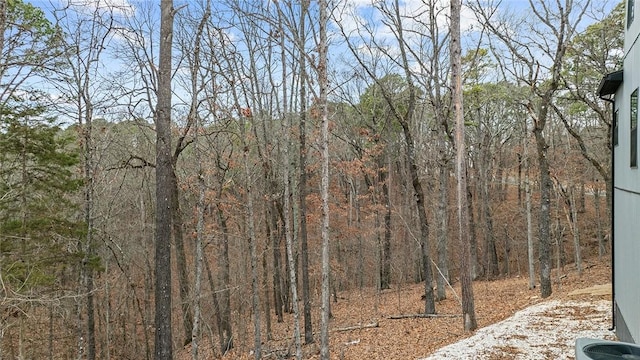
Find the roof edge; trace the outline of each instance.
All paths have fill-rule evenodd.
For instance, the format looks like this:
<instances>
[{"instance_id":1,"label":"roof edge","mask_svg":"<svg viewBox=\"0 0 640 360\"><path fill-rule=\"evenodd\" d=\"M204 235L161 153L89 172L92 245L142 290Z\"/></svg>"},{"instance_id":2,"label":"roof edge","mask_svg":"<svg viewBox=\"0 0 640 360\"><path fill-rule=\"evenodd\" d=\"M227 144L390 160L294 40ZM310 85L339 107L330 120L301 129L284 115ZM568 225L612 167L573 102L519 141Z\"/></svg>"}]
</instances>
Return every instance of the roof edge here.
<instances>
[{"instance_id":1,"label":"roof edge","mask_svg":"<svg viewBox=\"0 0 640 360\"><path fill-rule=\"evenodd\" d=\"M608 74L603 77L599 85L598 90L598 94L601 98L604 96L615 94L618 89L623 81L623 70L619 70Z\"/></svg>"}]
</instances>

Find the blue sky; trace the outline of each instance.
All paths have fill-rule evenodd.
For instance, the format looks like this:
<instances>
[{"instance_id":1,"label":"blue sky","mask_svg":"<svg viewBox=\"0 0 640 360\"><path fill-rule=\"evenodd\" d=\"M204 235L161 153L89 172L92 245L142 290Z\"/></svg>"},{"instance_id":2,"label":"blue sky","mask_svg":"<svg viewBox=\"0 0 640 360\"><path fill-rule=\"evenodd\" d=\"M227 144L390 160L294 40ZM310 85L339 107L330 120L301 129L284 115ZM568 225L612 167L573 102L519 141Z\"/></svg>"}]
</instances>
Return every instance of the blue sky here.
<instances>
[{"instance_id":1,"label":"blue sky","mask_svg":"<svg viewBox=\"0 0 640 360\"><path fill-rule=\"evenodd\" d=\"M352 41L364 43L370 39L370 33L361 31L366 26L375 37L377 42L390 44L386 50L392 58L397 52L397 42L392 30L383 23L380 9L392 4L392 1L366 0L341 0L336 8L335 18L341 23L333 23L332 28L337 31L340 25L347 33L354 35ZM159 15L159 1L113 0L71 0L73 9L81 13L89 14L97 8L103 9L112 8L117 17L125 23L127 19L145 19L152 28L146 43L151 44L156 37L159 26L156 21ZM427 0L400 0L400 12L403 17L403 27L417 31L405 33L406 39L409 43L419 46L424 43L424 30L430 21L425 14ZM498 15L511 14L525 17L529 16L529 0L479 0L484 4L500 4ZM447 33L449 5L448 0L433 0L432 5L437 9L438 15L435 20L441 35ZM462 31L466 34L468 41L472 41L474 32L480 29L472 11L467 7L462 8ZM348 66L348 52L338 40L340 36L333 34L334 46L329 53L336 66L342 66L338 60L346 61ZM184 14L201 8L200 2L193 0L175 0L175 6L187 5L179 10ZM48 11L54 6L60 6L64 0L26 0ZM603 8L606 13L619 2L614 0L591 0L593 6ZM230 39L238 40L237 45L240 51L246 50L237 29L230 28L226 30ZM105 67L117 68L123 60L112 55ZM221 22L225 22L230 13L218 9L214 13ZM257 0L256 4L260 4L274 7L274 0ZM211 0L215 7L223 7L225 3L215 0ZM116 34L113 41L117 42L122 34ZM308 51L312 52L313 44L309 41ZM584 26L590 23L587 16ZM416 71L428 71L428 69L416 69ZM296 5L300 0L292 0ZM150 54L155 57L153 49ZM554 3L556 0L545 0ZM534 5L541 1L533 1Z\"/></svg>"}]
</instances>

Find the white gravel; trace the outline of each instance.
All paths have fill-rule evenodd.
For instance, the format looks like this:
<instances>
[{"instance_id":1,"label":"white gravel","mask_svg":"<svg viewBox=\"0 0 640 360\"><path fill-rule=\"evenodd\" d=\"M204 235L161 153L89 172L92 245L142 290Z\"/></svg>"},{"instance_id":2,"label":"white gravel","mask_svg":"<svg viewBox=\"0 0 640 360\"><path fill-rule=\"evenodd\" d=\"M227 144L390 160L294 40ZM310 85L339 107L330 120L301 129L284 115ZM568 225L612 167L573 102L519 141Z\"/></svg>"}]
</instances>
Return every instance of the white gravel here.
<instances>
[{"instance_id":1,"label":"white gravel","mask_svg":"<svg viewBox=\"0 0 640 360\"><path fill-rule=\"evenodd\" d=\"M442 348L424 360L450 359L514 359L519 360L538 359L575 359L574 343L577 338L585 337L600 339L615 340L615 334L608 330L611 326L611 301L605 300L581 301L568 301L552 300L533 305L516 313L511 317L492 325L479 329L470 337Z\"/></svg>"}]
</instances>

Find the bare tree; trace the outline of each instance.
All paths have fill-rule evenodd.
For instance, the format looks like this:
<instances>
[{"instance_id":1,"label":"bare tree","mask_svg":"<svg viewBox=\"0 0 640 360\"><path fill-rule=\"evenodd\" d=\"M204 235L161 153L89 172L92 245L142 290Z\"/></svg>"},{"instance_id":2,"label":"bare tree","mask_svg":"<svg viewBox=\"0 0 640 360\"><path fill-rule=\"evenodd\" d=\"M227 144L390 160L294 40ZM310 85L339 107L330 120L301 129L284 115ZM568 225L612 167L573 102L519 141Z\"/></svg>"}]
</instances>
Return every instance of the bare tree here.
<instances>
[{"instance_id":1,"label":"bare tree","mask_svg":"<svg viewBox=\"0 0 640 360\"><path fill-rule=\"evenodd\" d=\"M412 127L415 120L418 101L418 91L411 66L410 53L410 45L405 36L405 29L399 1L395 1L391 4L381 3L375 4L377 10L382 14L397 43L400 56L390 61L398 66L398 70L402 72L402 91L405 95L402 104L398 104L393 95L399 89L391 89L385 83L385 77L379 78L375 72L375 68L366 63L365 58L355 44L351 41L346 41L351 53L362 69L375 83L381 91L382 96L394 118L401 126L403 135L410 183L413 189L418 218L419 234L419 241L422 258L422 270L425 287L425 314L435 314L435 304L433 286L433 276L429 240L429 223L426 210L426 200L419 173L416 145L417 141ZM376 43L374 39L370 39L371 43L367 45L370 52L380 50L385 53L385 46ZM343 27L342 34L346 39L350 39L353 34L347 34Z\"/></svg>"},{"instance_id":2,"label":"bare tree","mask_svg":"<svg viewBox=\"0 0 640 360\"><path fill-rule=\"evenodd\" d=\"M313 329L311 314L311 298L310 291L308 241L307 226L307 203L306 199L308 192L307 177L307 154L308 150L307 145L307 84L308 83L306 53L305 49L306 35L306 24L305 20L308 15L308 5L307 1L301 1L302 6L300 17L300 28L298 42L298 50L300 54L300 84L299 95L300 99L299 134L299 169L298 194L299 198L298 202L299 214L299 238L301 249L302 294L304 321L305 343L310 344L314 342Z\"/></svg>"},{"instance_id":3,"label":"bare tree","mask_svg":"<svg viewBox=\"0 0 640 360\"><path fill-rule=\"evenodd\" d=\"M190 92L191 96L187 123L194 126L195 159L197 164L197 177L198 199L196 204L197 214L194 268L195 274L193 293L193 318L191 318L190 308L183 308L183 314L185 330L190 332L190 341L192 345L192 359L197 360L199 356L198 350L201 327L201 287L204 257L203 243L205 222L205 209L206 183L202 160L202 148L198 140L199 135L203 126L198 110L200 102L199 95L203 87L200 83L201 60L200 55L202 48L201 42L208 21L211 14L211 4L209 0L204 5L204 10L196 30L194 41L193 57L188 62L191 88ZM174 189L174 197L177 197L177 183ZM174 156L174 181L176 162ZM180 281L187 281L186 276ZM181 283L181 293L184 291Z\"/></svg>"},{"instance_id":4,"label":"bare tree","mask_svg":"<svg viewBox=\"0 0 640 360\"><path fill-rule=\"evenodd\" d=\"M552 294L551 277L551 243L550 232L551 190L553 185L551 180L548 153L549 146L545 132L557 93L561 85L561 76L568 47L591 1L537 1L529 0L529 12L520 19L505 11L500 11L501 17L496 11L496 3L492 2L488 4L477 1L471 5L474 11L492 35L489 40L497 39L498 43L492 43L491 48L496 52L495 57L500 64L502 71L530 88L530 96L524 103L533 122L533 132L536 143L539 177L540 195L538 224L539 238L540 285L542 298ZM521 21L520 25L512 26L514 21ZM520 29L515 34L513 29Z\"/></svg>"},{"instance_id":5,"label":"bare tree","mask_svg":"<svg viewBox=\"0 0 640 360\"><path fill-rule=\"evenodd\" d=\"M589 26L573 39L567 53L566 68L562 75L563 88L568 91L568 95L564 96L566 102L564 106L554 107L554 110L571 136L575 139L582 155L593 167L605 183L607 211L611 210L612 187L610 158L609 154L613 147L612 140L612 133L613 129L611 107L599 100L598 95L592 89L596 88L603 75L610 73L620 68L623 54L624 42L624 32L620 31L624 26L625 16L625 2L619 2L608 14L605 10L610 3L609 1L593 2L593 10L590 15L595 22ZM568 116L571 112L561 110L572 106L576 100L587 106L575 116Z\"/></svg>"},{"instance_id":6,"label":"bare tree","mask_svg":"<svg viewBox=\"0 0 640 360\"><path fill-rule=\"evenodd\" d=\"M290 289L292 298L292 302L294 322L294 338L296 350L296 359L302 360L302 349L300 335L298 296L296 276L296 269L293 252L293 238L290 213L291 205L291 199L290 166L289 147L291 146L290 135L287 129L291 124L283 120L283 130L286 134L283 149L283 161L284 169L283 173L284 191L284 207L283 211L284 215L284 228L286 240L286 247L289 265L289 271Z\"/></svg>"},{"instance_id":7,"label":"bare tree","mask_svg":"<svg viewBox=\"0 0 640 360\"><path fill-rule=\"evenodd\" d=\"M81 135L84 191L83 207L86 230L86 237L79 246L84 254L80 271L80 280L82 287L79 293L85 294L86 327L79 339L80 348L86 348L87 359L96 359L95 317L94 306L94 280L93 273L97 264L95 213L95 195L97 160L93 125L95 113L104 113L113 103L110 92L105 88L109 83L107 74L101 73L100 69L104 62L104 53L113 34L114 22L114 13L127 10L104 5L99 2L93 8L89 7L90 12L86 12L87 8L79 9L68 3L53 12L57 25L66 33L65 46L65 73L60 77L52 77L56 89L65 97L68 102L55 101L52 105L62 114L73 117L79 127ZM85 318L81 313L79 319Z\"/></svg>"},{"instance_id":8,"label":"bare tree","mask_svg":"<svg viewBox=\"0 0 640 360\"><path fill-rule=\"evenodd\" d=\"M173 24L174 13L173 0L161 0L160 49L158 68L157 102L154 117L156 128L156 187L155 278L155 360L168 360L173 358L171 318L172 313L171 304L172 287L171 282L171 235L172 181L173 168L171 150L171 105L172 93L171 86L172 64Z\"/></svg>"},{"instance_id":9,"label":"bare tree","mask_svg":"<svg viewBox=\"0 0 640 360\"><path fill-rule=\"evenodd\" d=\"M329 80L328 75L328 42L327 29L329 21L328 4L326 0L319 0L319 37L317 42L318 50L318 62L316 66L319 89L319 97L318 104L320 112L321 126L321 137L320 141L321 157L321 186L322 218L321 227L322 249L321 272L322 276L321 313L321 337L320 356L321 360L330 360L329 345L330 285L329 218L330 218L329 207L329 145L328 136L329 132L328 101Z\"/></svg>"},{"instance_id":10,"label":"bare tree","mask_svg":"<svg viewBox=\"0 0 640 360\"><path fill-rule=\"evenodd\" d=\"M529 144L529 138L525 135L528 134L527 123L525 122L524 127L523 148L524 146L523 158L525 173L524 177L525 189L525 206L527 229L527 256L528 262L529 284L529 289L534 289L536 285L535 274L534 251L533 236L532 206L530 176L529 178L530 167Z\"/></svg>"},{"instance_id":11,"label":"bare tree","mask_svg":"<svg viewBox=\"0 0 640 360\"><path fill-rule=\"evenodd\" d=\"M201 150L198 146L196 138L196 143L195 156L198 166L197 176L198 184L197 219L196 232L195 255L195 265L194 294L194 303L193 307L194 313L193 325L191 331L191 336L192 356L193 360L199 359L199 343L201 315L201 287L204 256L203 246L204 229L205 207L206 184L203 171ZM196 128L200 125L196 122ZM199 135L196 131L196 137Z\"/></svg>"},{"instance_id":12,"label":"bare tree","mask_svg":"<svg viewBox=\"0 0 640 360\"><path fill-rule=\"evenodd\" d=\"M450 46L451 54L452 103L456 127L455 137L456 141L456 172L458 180L457 187L458 222L459 241L462 251L460 255L460 273L462 296L462 306L464 331L474 331L477 327L475 312L470 259L471 259L468 215L467 198L466 155L463 101L461 65L460 22L461 0L451 0Z\"/></svg>"}]
</instances>

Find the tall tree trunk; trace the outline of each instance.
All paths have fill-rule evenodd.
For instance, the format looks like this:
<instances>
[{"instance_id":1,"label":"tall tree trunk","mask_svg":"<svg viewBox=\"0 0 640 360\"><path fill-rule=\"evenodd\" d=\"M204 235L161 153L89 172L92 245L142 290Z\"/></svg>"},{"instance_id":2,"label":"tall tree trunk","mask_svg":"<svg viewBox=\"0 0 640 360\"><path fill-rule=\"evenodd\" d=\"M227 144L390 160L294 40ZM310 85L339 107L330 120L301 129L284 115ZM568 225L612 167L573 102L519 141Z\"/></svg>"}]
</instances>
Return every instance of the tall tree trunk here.
<instances>
[{"instance_id":1,"label":"tall tree trunk","mask_svg":"<svg viewBox=\"0 0 640 360\"><path fill-rule=\"evenodd\" d=\"M268 261L268 251L269 245L267 244L262 254L262 287L264 290L264 303L265 325L266 337L267 341L273 340L272 332L271 313L271 304L269 288L268 276L269 272Z\"/></svg>"},{"instance_id":2,"label":"tall tree trunk","mask_svg":"<svg viewBox=\"0 0 640 360\"><path fill-rule=\"evenodd\" d=\"M314 342L313 329L311 313L311 301L309 271L308 236L307 231L307 204L306 199L308 191L307 186L307 151L306 136L307 106L307 89L306 85L308 80L305 45L306 35L306 29L305 20L308 14L308 1L301 1L300 23L299 27L300 31L298 47L300 52L300 79L299 100L300 104L299 127L299 173L298 192L299 224L298 233L301 249L302 294L304 323L304 334L305 344L310 344Z\"/></svg>"},{"instance_id":3,"label":"tall tree trunk","mask_svg":"<svg viewBox=\"0 0 640 360\"><path fill-rule=\"evenodd\" d=\"M597 226L598 251L598 259L602 261L602 258L606 252L602 223L601 217L600 190L597 186L594 189L594 200L595 214Z\"/></svg>"},{"instance_id":4,"label":"tall tree trunk","mask_svg":"<svg viewBox=\"0 0 640 360\"><path fill-rule=\"evenodd\" d=\"M173 0L161 0L160 49L158 69L157 102L155 113L156 137L156 201L155 262L155 276L156 280L155 289L155 360L167 360L173 358L172 346L171 305L172 288L171 283L171 234L172 182L171 131L171 96L172 55L173 19L174 15Z\"/></svg>"},{"instance_id":5,"label":"tall tree trunk","mask_svg":"<svg viewBox=\"0 0 640 360\"><path fill-rule=\"evenodd\" d=\"M550 296L552 292L551 281L551 266L550 221L550 194L552 185L547 154L548 145L544 136L543 131L545 126L547 113L546 106L540 104L541 114L535 123L533 132L535 137L539 170L540 201L539 226L539 250L540 280L541 296L545 298Z\"/></svg>"},{"instance_id":6,"label":"tall tree trunk","mask_svg":"<svg viewBox=\"0 0 640 360\"><path fill-rule=\"evenodd\" d=\"M449 280L448 261L448 255L447 251L448 245L448 227L449 223L448 218L448 202L449 172L448 163L444 156L441 156L441 162L439 165L439 200L436 215L438 224L437 229L437 261L439 269L439 273L436 277L437 289L437 295L436 299L439 301L446 299L446 284Z\"/></svg>"},{"instance_id":7,"label":"tall tree trunk","mask_svg":"<svg viewBox=\"0 0 640 360\"><path fill-rule=\"evenodd\" d=\"M467 203L469 223L470 242L471 268L472 280L478 279L481 275L483 271L479 259L475 220L473 208L473 196L471 190L472 186L467 186Z\"/></svg>"},{"instance_id":8,"label":"tall tree trunk","mask_svg":"<svg viewBox=\"0 0 640 360\"><path fill-rule=\"evenodd\" d=\"M243 152L243 165L244 171L246 192L245 207L250 257L251 277L252 301L252 311L254 318L253 322L254 326L254 356L256 360L261 359L262 355L261 318L259 294L259 281L257 259L257 240L254 221L255 216L253 203L252 178L249 163L250 163L249 154L248 138L247 134L243 134L244 151ZM246 126L242 123L241 127Z\"/></svg>"},{"instance_id":9,"label":"tall tree trunk","mask_svg":"<svg viewBox=\"0 0 640 360\"><path fill-rule=\"evenodd\" d=\"M528 262L529 284L529 289L534 289L536 285L535 276L534 250L533 237L532 205L530 180L529 175L529 171L530 167L528 153L528 141L525 136L524 145L525 177L525 201L526 211L527 233L527 246Z\"/></svg>"},{"instance_id":10,"label":"tall tree trunk","mask_svg":"<svg viewBox=\"0 0 640 360\"><path fill-rule=\"evenodd\" d=\"M509 235L506 225L504 228L504 257L503 274L508 277L510 276L510 262L511 244Z\"/></svg>"},{"instance_id":11,"label":"tall tree trunk","mask_svg":"<svg viewBox=\"0 0 640 360\"><path fill-rule=\"evenodd\" d=\"M522 181L523 159L523 155L519 153L517 154L518 164L517 187L518 195L518 205L522 207L522 194L523 190Z\"/></svg>"},{"instance_id":12,"label":"tall tree trunk","mask_svg":"<svg viewBox=\"0 0 640 360\"><path fill-rule=\"evenodd\" d=\"M466 154L464 121L461 64L460 23L461 0L451 0L451 62L452 96L453 110L456 126L456 170L458 177L457 195L458 203L459 244L462 250L460 256L460 274L462 298L463 325L465 331L474 331L477 327L475 311L471 272L469 226L466 201L467 197Z\"/></svg>"},{"instance_id":13,"label":"tall tree trunk","mask_svg":"<svg viewBox=\"0 0 640 360\"><path fill-rule=\"evenodd\" d=\"M481 168L479 169L480 179L481 206L484 223L485 253L486 274L489 279L493 279L499 275L499 270L496 243L493 225L492 213L490 204L489 187L489 165L490 155L488 135L485 131L481 131L483 140L482 145L481 158L479 162Z\"/></svg>"},{"instance_id":14,"label":"tall tree trunk","mask_svg":"<svg viewBox=\"0 0 640 360\"><path fill-rule=\"evenodd\" d=\"M198 189L197 212L196 238L195 249L195 269L193 310L194 314L191 331L191 341L192 359L197 360L199 356L199 345L201 308L200 304L201 296L201 283L203 263L203 247L204 225L205 203L206 184L202 167L200 152L196 145L196 161L198 165ZM196 129L199 127L196 124Z\"/></svg>"},{"instance_id":15,"label":"tall tree trunk","mask_svg":"<svg viewBox=\"0 0 640 360\"><path fill-rule=\"evenodd\" d=\"M231 286L230 275L229 242L229 232L228 227L221 204L219 202L216 204L217 212L217 219L220 226L222 239L221 249L220 274L222 281L223 291L220 292L221 302L218 307L218 311L220 314L220 327L221 333L220 337L221 351L224 354L233 348L233 336L231 318L230 287ZM212 288L215 302L218 302L218 293ZM217 197L220 198L220 192Z\"/></svg>"},{"instance_id":16,"label":"tall tree trunk","mask_svg":"<svg viewBox=\"0 0 640 360\"><path fill-rule=\"evenodd\" d=\"M195 252L195 272L193 302L193 315L190 308L188 280L182 226L182 215L180 210L176 169L178 152L174 152L172 178L174 195L172 203L174 216L173 221L174 238L176 245L176 258L179 274L180 289L183 317L183 325L185 329L185 345L190 341L192 345L192 360L197 360L199 356L199 348L201 313L201 292L204 250L203 240L204 234L206 184L202 164L202 154L201 147L198 142L201 123L198 114L198 95L199 82L198 73L200 69L200 42L202 38L204 26L210 14L210 0L206 1L204 12L198 26L195 38L195 46L193 58L193 64L190 69L192 98L189 113L189 123L193 122L195 129L195 156L197 167L198 201L196 205L197 213Z\"/></svg>"},{"instance_id":17,"label":"tall tree trunk","mask_svg":"<svg viewBox=\"0 0 640 360\"><path fill-rule=\"evenodd\" d=\"M204 258L204 269L206 272L209 285L212 296L213 310L219 342L220 347L223 355L225 354L225 348L224 335L222 321L222 312L216 285L214 280L208 260ZM215 350L211 351L215 354ZM211 343L213 344L213 340Z\"/></svg>"},{"instance_id":18,"label":"tall tree trunk","mask_svg":"<svg viewBox=\"0 0 640 360\"><path fill-rule=\"evenodd\" d=\"M329 130L328 107L328 40L327 36L328 16L328 4L326 0L319 0L319 30L318 53L319 57L318 61L317 70L319 89L319 103L321 122L321 137L320 141L321 163L321 206L322 210L321 231L322 245L321 268L322 285L321 314L321 333L320 360L330 360L329 345L330 293L330 284L329 219L330 215L329 210L329 145L328 136Z\"/></svg>"},{"instance_id":19,"label":"tall tree trunk","mask_svg":"<svg viewBox=\"0 0 640 360\"><path fill-rule=\"evenodd\" d=\"M86 231L85 243L83 247L84 256L81 273L81 281L85 284L86 298L87 324L86 333L87 338L86 342L87 360L93 360L96 358L95 324L94 305L94 287L93 270L90 263L93 259L95 250L93 245L94 223L93 219L95 186L94 176L93 123L93 106L90 100L89 93L88 82L85 82L82 92L82 97L84 100L84 124L80 121L83 133L84 177L84 216ZM82 105L79 104L80 119L82 119Z\"/></svg>"},{"instance_id":20,"label":"tall tree trunk","mask_svg":"<svg viewBox=\"0 0 640 360\"><path fill-rule=\"evenodd\" d=\"M426 212L425 201L425 196L419 176L415 148L415 143L410 125L414 115L417 97L410 66L406 51L401 19L399 1L396 0L394 8L396 28L403 68L408 87L407 109L402 115L397 108L394 108L395 116L402 128L405 140L407 158L410 178L416 197L416 202L420 231L420 243L422 256L425 287L425 314L435 314L435 304L433 288L433 278L429 242L429 224ZM393 106L392 100L386 99L390 106Z\"/></svg>"},{"instance_id":21,"label":"tall tree trunk","mask_svg":"<svg viewBox=\"0 0 640 360\"><path fill-rule=\"evenodd\" d=\"M361 291L364 286L365 270L365 258L364 247L363 234L359 231L357 232L358 254L358 261L357 280L358 286ZM362 220L360 206L358 187L357 181L350 180L350 184L351 192L351 196L355 214L355 225L357 229L362 229Z\"/></svg>"},{"instance_id":22,"label":"tall tree trunk","mask_svg":"<svg viewBox=\"0 0 640 360\"><path fill-rule=\"evenodd\" d=\"M586 199L586 194L585 183L583 179L581 177L580 182L580 189L579 196L578 207L577 211L580 213L585 213L586 209L586 202L585 197Z\"/></svg>"},{"instance_id":23,"label":"tall tree trunk","mask_svg":"<svg viewBox=\"0 0 640 360\"><path fill-rule=\"evenodd\" d=\"M389 179L389 170L390 165L388 161L387 164L380 164L378 170L379 180L382 186L382 193L384 201L385 210L384 211L384 234L380 253L381 257L380 268L380 288L381 290L390 288L391 276L391 205ZM389 159L388 151L385 151L387 160Z\"/></svg>"},{"instance_id":24,"label":"tall tree trunk","mask_svg":"<svg viewBox=\"0 0 640 360\"><path fill-rule=\"evenodd\" d=\"M192 340L193 318L193 312L190 305L189 295L190 290L186 259L186 254L184 241L183 220L180 204L178 182L175 170L177 163L177 157L174 156L172 160L171 189L172 193L172 233L175 246L176 264L178 272L178 278L180 301L181 308L183 317L184 345L188 344Z\"/></svg>"},{"instance_id":25,"label":"tall tree trunk","mask_svg":"<svg viewBox=\"0 0 640 360\"><path fill-rule=\"evenodd\" d=\"M576 203L575 194L575 188L573 185L569 187L567 195L567 200L569 207L569 214L568 218L573 237L574 243L574 253L576 266L579 276L581 276L583 270L582 263L582 259L580 239L578 221L577 217L579 210L579 203Z\"/></svg>"},{"instance_id":26,"label":"tall tree trunk","mask_svg":"<svg viewBox=\"0 0 640 360\"><path fill-rule=\"evenodd\" d=\"M561 273L564 272L564 267L567 261L565 248L564 243L565 227L562 223L562 220L560 214L560 196L556 196L555 219L553 226L550 233L550 237L552 240L552 245L554 242L556 246L557 260L557 269L558 279L560 279Z\"/></svg>"},{"instance_id":27,"label":"tall tree trunk","mask_svg":"<svg viewBox=\"0 0 640 360\"><path fill-rule=\"evenodd\" d=\"M96 358L96 349L95 328L94 293L94 283L93 272L90 268L86 270L86 288L87 294L86 298L87 314L87 359L92 360Z\"/></svg>"},{"instance_id":28,"label":"tall tree trunk","mask_svg":"<svg viewBox=\"0 0 640 360\"><path fill-rule=\"evenodd\" d=\"M0 49L4 49L5 37L5 31L7 27L6 21L7 19L7 0L0 0ZM3 348L5 332L9 329L2 326L0 334L0 358L3 354ZM0 266L2 266L4 261L4 256L0 251ZM3 246L4 241L0 239L0 246ZM5 311L3 306L0 310L1 311Z\"/></svg>"},{"instance_id":29,"label":"tall tree trunk","mask_svg":"<svg viewBox=\"0 0 640 360\"><path fill-rule=\"evenodd\" d=\"M271 239L273 252L273 285L274 305L278 324L284 321L283 315L284 305L283 297L284 299L283 291L281 269L282 256L280 248L281 243L281 239L277 231L277 216L275 212L277 211L274 202L272 202L267 215L268 219L266 219L266 228L267 238Z\"/></svg>"},{"instance_id":30,"label":"tall tree trunk","mask_svg":"<svg viewBox=\"0 0 640 360\"><path fill-rule=\"evenodd\" d=\"M290 161L289 157L290 137L288 127L283 127L283 131L286 132L285 139L285 143L283 147L283 172L284 176L283 180L284 184L283 215L289 273L288 272L292 301L292 305L294 324L294 339L296 350L296 360L302 360L302 350L300 334L299 313L296 273L297 266L295 266L293 252L293 236L292 232L290 211L291 207L290 190L291 186L290 181Z\"/></svg>"}]
</instances>

